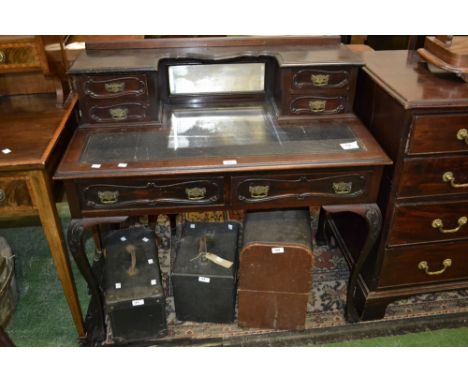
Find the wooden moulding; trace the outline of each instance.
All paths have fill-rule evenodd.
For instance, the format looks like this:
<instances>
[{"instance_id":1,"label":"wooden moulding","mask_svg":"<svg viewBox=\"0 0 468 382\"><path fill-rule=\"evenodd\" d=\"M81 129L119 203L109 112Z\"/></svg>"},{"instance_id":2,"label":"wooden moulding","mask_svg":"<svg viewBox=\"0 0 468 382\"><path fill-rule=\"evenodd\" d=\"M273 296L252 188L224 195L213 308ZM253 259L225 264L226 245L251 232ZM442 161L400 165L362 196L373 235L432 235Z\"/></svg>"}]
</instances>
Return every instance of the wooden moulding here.
<instances>
[{"instance_id":1,"label":"wooden moulding","mask_svg":"<svg viewBox=\"0 0 468 382\"><path fill-rule=\"evenodd\" d=\"M86 50L140 49L180 48L189 47L204 47L247 46L260 46L267 45L271 46L292 45L316 46L327 45L336 45L340 44L340 36L246 36L244 37L209 37L187 38L159 38L138 40L92 41L86 43Z\"/></svg>"}]
</instances>

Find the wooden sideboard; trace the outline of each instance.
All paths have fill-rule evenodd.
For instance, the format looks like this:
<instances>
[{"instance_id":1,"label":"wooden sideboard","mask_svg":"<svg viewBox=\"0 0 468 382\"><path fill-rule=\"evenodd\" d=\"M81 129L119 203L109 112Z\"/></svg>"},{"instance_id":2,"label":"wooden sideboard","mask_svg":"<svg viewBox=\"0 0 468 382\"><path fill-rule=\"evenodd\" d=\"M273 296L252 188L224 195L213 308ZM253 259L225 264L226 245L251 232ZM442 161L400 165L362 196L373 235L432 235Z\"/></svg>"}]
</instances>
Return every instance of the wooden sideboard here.
<instances>
[{"instance_id":1,"label":"wooden sideboard","mask_svg":"<svg viewBox=\"0 0 468 382\"><path fill-rule=\"evenodd\" d=\"M147 40L135 42L91 43L69 70L79 98L81 120L54 177L64 181L73 219L69 232L69 247L98 302L102 298L100 287L85 256L82 242L85 229L104 222L118 222L131 215L175 214L189 211L274 209L334 205L337 211L349 211L360 216L369 229L370 244L380 229L379 210L376 204L383 167L392 163L352 110L358 70L362 65L362 60L333 37L299 38L218 38ZM104 314L101 309L99 323L104 326Z\"/></svg>"},{"instance_id":2,"label":"wooden sideboard","mask_svg":"<svg viewBox=\"0 0 468 382\"><path fill-rule=\"evenodd\" d=\"M391 158L395 164L385 168L379 195L379 205L383 213L384 223L379 243L367 260L359 280L356 298L358 310L364 319L382 318L389 302L416 294L468 288L468 262L466 258L468 247L468 137L468 85L454 75L437 76L431 73L414 52L398 51L364 53L365 66L358 81L356 101L356 112Z\"/></svg>"}]
</instances>

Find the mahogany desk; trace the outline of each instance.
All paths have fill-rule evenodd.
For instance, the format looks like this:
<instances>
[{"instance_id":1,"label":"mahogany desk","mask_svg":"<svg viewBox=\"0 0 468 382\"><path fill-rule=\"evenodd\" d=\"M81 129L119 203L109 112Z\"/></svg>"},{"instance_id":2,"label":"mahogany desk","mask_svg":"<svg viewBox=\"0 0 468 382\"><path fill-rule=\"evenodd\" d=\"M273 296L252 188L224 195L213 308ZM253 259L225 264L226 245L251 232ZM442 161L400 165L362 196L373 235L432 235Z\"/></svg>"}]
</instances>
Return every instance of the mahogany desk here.
<instances>
[{"instance_id":1,"label":"mahogany desk","mask_svg":"<svg viewBox=\"0 0 468 382\"><path fill-rule=\"evenodd\" d=\"M64 291L77 330L80 337L84 335L84 328L81 311L64 241L60 222L56 209L53 193L51 177L75 125L73 114L77 99L73 98L67 107L63 109L57 108L55 94L4 96L0 98L0 213L3 218L22 216L39 215L55 266Z\"/></svg>"},{"instance_id":2,"label":"mahogany desk","mask_svg":"<svg viewBox=\"0 0 468 382\"><path fill-rule=\"evenodd\" d=\"M351 212L359 216L368 231L366 242L370 247L380 229L380 212L376 204L383 167L391 162L372 136L352 112L357 72L362 61L332 38L226 38L165 41L144 41L130 44L122 43L89 45L70 70L80 101L81 120L54 177L64 181L73 219L69 229L70 250L87 281L95 300L101 301L100 288L84 254L82 239L84 230L99 223L118 222L131 215L175 214L188 211L273 209L331 205L329 212ZM105 325L102 309L98 313L99 326Z\"/></svg>"}]
</instances>

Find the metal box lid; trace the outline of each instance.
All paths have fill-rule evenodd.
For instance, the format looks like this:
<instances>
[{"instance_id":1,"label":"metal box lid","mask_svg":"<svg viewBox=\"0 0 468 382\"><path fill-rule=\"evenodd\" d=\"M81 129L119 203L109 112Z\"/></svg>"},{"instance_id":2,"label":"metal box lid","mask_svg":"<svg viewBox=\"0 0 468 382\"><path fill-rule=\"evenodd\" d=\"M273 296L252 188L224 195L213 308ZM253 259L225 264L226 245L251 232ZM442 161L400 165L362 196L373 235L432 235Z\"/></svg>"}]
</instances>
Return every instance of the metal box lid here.
<instances>
[{"instance_id":1,"label":"metal box lid","mask_svg":"<svg viewBox=\"0 0 468 382\"><path fill-rule=\"evenodd\" d=\"M192 276L228 278L235 278L238 254L238 245L239 223L233 222L224 222L222 223L185 223L182 229L182 234L177 246L176 257L172 275L175 276ZM206 254L214 255L207 258ZM229 263L233 263L229 267Z\"/></svg>"},{"instance_id":2,"label":"metal box lid","mask_svg":"<svg viewBox=\"0 0 468 382\"><path fill-rule=\"evenodd\" d=\"M154 232L147 228L141 227L133 227L114 231L108 234L104 239L105 256L104 277L104 287L106 302L113 303L150 297L161 297L163 294L157 249Z\"/></svg>"}]
</instances>

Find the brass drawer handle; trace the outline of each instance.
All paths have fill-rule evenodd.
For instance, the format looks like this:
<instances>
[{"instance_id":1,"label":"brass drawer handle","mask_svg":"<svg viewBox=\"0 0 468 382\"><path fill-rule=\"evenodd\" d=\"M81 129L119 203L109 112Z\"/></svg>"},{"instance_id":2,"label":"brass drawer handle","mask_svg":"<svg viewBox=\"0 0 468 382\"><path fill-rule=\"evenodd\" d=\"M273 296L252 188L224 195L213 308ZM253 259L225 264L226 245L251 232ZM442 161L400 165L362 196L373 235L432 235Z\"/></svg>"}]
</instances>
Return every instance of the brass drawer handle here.
<instances>
[{"instance_id":1,"label":"brass drawer handle","mask_svg":"<svg viewBox=\"0 0 468 382\"><path fill-rule=\"evenodd\" d=\"M106 83L105 86L105 90L110 93L116 93L121 92L125 90L125 82L112 82L110 83Z\"/></svg>"},{"instance_id":2,"label":"brass drawer handle","mask_svg":"<svg viewBox=\"0 0 468 382\"><path fill-rule=\"evenodd\" d=\"M269 191L269 187L268 185L266 186L249 186L249 191L251 198L258 199L264 198L268 196Z\"/></svg>"},{"instance_id":3,"label":"brass drawer handle","mask_svg":"<svg viewBox=\"0 0 468 382\"><path fill-rule=\"evenodd\" d=\"M427 262L426 261L422 261L418 264L418 268L419 270L423 270L426 274L430 276L435 275L439 275L445 272L446 269L452 265L452 260L450 259L446 259L442 261L443 268L437 271L429 271L429 267Z\"/></svg>"},{"instance_id":4,"label":"brass drawer handle","mask_svg":"<svg viewBox=\"0 0 468 382\"><path fill-rule=\"evenodd\" d=\"M458 136L456 136L458 140L464 140L466 145L468 145L468 130L463 128L463 129L458 130L457 135Z\"/></svg>"},{"instance_id":5,"label":"brass drawer handle","mask_svg":"<svg viewBox=\"0 0 468 382\"><path fill-rule=\"evenodd\" d=\"M98 192L98 199L99 197L101 203L104 204L114 204L118 202L119 192L120 191L102 191Z\"/></svg>"},{"instance_id":6,"label":"brass drawer handle","mask_svg":"<svg viewBox=\"0 0 468 382\"><path fill-rule=\"evenodd\" d=\"M322 87L328 85L329 81L330 75L326 74L312 74L310 78L313 85L318 87Z\"/></svg>"},{"instance_id":7,"label":"brass drawer handle","mask_svg":"<svg viewBox=\"0 0 468 382\"><path fill-rule=\"evenodd\" d=\"M468 187L468 183L459 184L455 183L455 178L453 173L451 172L445 172L442 177L443 181L446 182L450 182L450 185L454 188L464 188Z\"/></svg>"},{"instance_id":8,"label":"brass drawer handle","mask_svg":"<svg viewBox=\"0 0 468 382\"><path fill-rule=\"evenodd\" d=\"M451 229L444 229L443 227L443 223L441 219L437 219L433 220L432 225L432 227L437 229L442 233L454 233L458 232L461 228L462 226L466 224L468 220L466 216L463 216L458 219L458 227Z\"/></svg>"},{"instance_id":9,"label":"brass drawer handle","mask_svg":"<svg viewBox=\"0 0 468 382\"><path fill-rule=\"evenodd\" d=\"M333 182L332 186L335 193L336 194L347 194L351 193L352 187L352 182Z\"/></svg>"},{"instance_id":10,"label":"brass drawer handle","mask_svg":"<svg viewBox=\"0 0 468 382\"><path fill-rule=\"evenodd\" d=\"M2 202L6 200L6 194L4 190L2 189L0 189L0 202Z\"/></svg>"},{"instance_id":11,"label":"brass drawer handle","mask_svg":"<svg viewBox=\"0 0 468 382\"><path fill-rule=\"evenodd\" d=\"M6 62L6 57L7 57L5 52L1 50L0 51L0 64L5 64Z\"/></svg>"},{"instance_id":12,"label":"brass drawer handle","mask_svg":"<svg viewBox=\"0 0 468 382\"><path fill-rule=\"evenodd\" d=\"M200 200L205 198L206 194L206 188L204 187L194 187L192 188L186 188L185 191L189 200Z\"/></svg>"},{"instance_id":13,"label":"brass drawer handle","mask_svg":"<svg viewBox=\"0 0 468 382\"><path fill-rule=\"evenodd\" d=\"M109 110L109 113L112 119L116 121L126 120L128 117L128 109L126 108L113 108Z\"/></svg>"},{"instance_id":14,"label":"brass drawer handle","mask_svg":"<svg viewBox=\"0 0 468 382\"><path fill-rule=\"evenodd\" d=\"M323 112L326 108L326 101L324 100L315 100L313 101L309 101L309 108L311 112L316 113Z\"/></svg>"}]
</instances>

